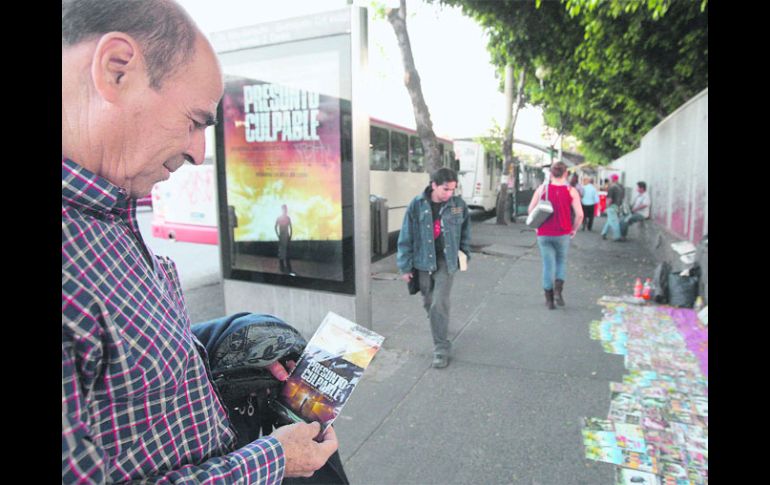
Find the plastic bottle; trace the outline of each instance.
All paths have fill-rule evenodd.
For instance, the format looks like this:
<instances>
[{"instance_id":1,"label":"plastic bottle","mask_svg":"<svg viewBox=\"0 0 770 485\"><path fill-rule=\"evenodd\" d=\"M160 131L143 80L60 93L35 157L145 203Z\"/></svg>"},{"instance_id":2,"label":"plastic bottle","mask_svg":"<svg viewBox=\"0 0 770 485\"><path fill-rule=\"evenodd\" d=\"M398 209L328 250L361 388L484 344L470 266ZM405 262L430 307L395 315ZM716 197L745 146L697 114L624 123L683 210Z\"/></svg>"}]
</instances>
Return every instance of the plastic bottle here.
<instances>
[{"instance_id":1,"label":"plastic bottle","mask_svg":"<svg viewBox=\"0 0 770 485\"><path fill-rule=\"evenodd\" d=\"M640 278L637 278L634 287L634 291L633 296L637 298L638 298L642 297L643 288L642 283Z\"/></svg>"},{"instance_id":2,"label":"plastic bottle","mask_svg":"<svg viewBox=\"0 0 770 485\"><path fill-rule=\"evenodd\" d=\"M645 300L650 300L651 294L651 279L647 278L643 286L642 293L641 297Z\"/></svg>"}]
</instances>

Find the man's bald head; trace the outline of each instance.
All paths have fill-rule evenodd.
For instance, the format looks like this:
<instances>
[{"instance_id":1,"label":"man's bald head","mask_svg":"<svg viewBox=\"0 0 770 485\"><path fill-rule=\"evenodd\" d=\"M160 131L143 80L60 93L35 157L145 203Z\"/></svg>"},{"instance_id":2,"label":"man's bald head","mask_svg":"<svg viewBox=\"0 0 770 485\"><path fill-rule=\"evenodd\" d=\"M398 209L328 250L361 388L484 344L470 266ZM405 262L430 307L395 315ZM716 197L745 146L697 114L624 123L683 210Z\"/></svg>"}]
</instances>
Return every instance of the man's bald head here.
<instances>
[{"instance_id":1,"label":"man's bald head","mask_svg":"<svg viewBox=\"0 0 770 485\"><path fill-rule=\"evenodd\" d=\"M222 72L212 46L180 6L169 0L63 0L62 7L62 155L127 192L134 199L148 194L155 183L165 180L185 162L201 164L205 156L205 128L216 122L217 105L223 94Z\"/></svg>"},{"instance_id":2,"label":"man's bald head","mask_svg":"<svg viewBox=\"0 0 770 485\"><path fill-rule=\"evenodd\" d=\"M162 85L163 81L191 59L195 51L195 42L199 32L195 24L179 5L169 0L62 0L62 48L70 47L84 41L99 37L110 32L123 32L135 38L142 48L151 86L158 91Z\"/></svg>"}]
</instances>

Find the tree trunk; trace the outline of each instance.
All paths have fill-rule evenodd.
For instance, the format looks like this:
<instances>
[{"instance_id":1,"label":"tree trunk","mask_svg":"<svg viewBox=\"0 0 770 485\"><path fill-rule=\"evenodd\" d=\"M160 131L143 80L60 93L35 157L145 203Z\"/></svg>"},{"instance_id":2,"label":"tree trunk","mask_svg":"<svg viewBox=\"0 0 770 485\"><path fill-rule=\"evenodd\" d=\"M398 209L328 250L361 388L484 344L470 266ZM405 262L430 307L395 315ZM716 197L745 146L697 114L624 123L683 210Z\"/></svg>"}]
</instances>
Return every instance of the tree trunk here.
<instances>
[{"instance_id":1,"label":"tree trunk","mask_svg":"<svg viewBox=\"0 0 770 485\"><path fill-rule=\"evenodd\" d=\"M426 166L431 173L441 167L441 163L438 144L432 125L430 114L422 93L420 79L415 66L406 24L406 0L400 0L400 9L388 9L387 18L394 29L402 56L405 72L404 80L412 102L415 118L417 131L424 149Z\"/></svg>"},{"instance_id":2,"label":"tree trunk","mask_svg":"<svg viewBox=\"0 0 770 485\"><path fill-rule=\"evenodd\" d=\"M513 178L513 192L514 204L517 195L519 170L514 161L513 154L513 148L514 130L519 111L523 105L524 85L526 78L526 63L521 69L516 90L516 98L514 103L513 96L513 66L509 64L506 68L505 90L506 94L506 123L503 143L504 173ZM510 209L507 183L501 183L497 204L497 224L507 225L509 221ZM515 223L515 214L513 219Z\"/></svg>"},{"instance_id":3,"label":"tree trunk","mask_svg":"<svg viewBox=\"0 0 770 485\"><path fill-rule=\"evenodd\" d=\"M500 187L498 193L496 208L496 223L500 225L507 225L509 221L508 190L507 177L510 176L512 155L512 142L511 129L513 121L513 103L514 95L513 80L514 74L512 64L507 64L505 72L505 96L506 120L504 129L503 144L503 172L506 176L500 180Z\"/></svg>"}]
</instances>

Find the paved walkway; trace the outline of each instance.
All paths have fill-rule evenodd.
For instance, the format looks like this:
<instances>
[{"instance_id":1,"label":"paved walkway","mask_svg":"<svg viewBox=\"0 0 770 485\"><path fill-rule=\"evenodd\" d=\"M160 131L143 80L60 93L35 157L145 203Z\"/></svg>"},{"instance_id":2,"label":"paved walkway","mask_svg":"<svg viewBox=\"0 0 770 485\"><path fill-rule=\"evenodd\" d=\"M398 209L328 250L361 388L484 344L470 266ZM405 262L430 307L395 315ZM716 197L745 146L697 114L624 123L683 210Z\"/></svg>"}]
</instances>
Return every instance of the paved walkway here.
<instances>
[{"instance_id":1,"label":"paved walkway","mask_svg":"<svg viewBox=\"0 0 770 485\"><path fill-rule=\"evenodd\" d=\"M534 233L520 223L499 227L493 220L472 223L473 254L468 271L455 277L450 329L454 355L447 369L431 369L432 345L428 323L419 296L408 296L405 283L396 279L395 255L373 263L373 329L386 337L384 347L376 357L335 425L341 444L340 452L353 485L436 484L613 484L615 466L585 459L581 430L581 418L607 416L610 402L609 382L620 382L625 371L622 356L605 353L599 341L589 338L590 321L602 318L601 296L630 294L635 277L651 276L656 262L633 237L626 244L601 240L599 232L605 219L596 219L593 232L579 232L571 244L565 290L566 307L551 311L545 308L541 282L541 263Z\"/></svg>"}]
</instances>

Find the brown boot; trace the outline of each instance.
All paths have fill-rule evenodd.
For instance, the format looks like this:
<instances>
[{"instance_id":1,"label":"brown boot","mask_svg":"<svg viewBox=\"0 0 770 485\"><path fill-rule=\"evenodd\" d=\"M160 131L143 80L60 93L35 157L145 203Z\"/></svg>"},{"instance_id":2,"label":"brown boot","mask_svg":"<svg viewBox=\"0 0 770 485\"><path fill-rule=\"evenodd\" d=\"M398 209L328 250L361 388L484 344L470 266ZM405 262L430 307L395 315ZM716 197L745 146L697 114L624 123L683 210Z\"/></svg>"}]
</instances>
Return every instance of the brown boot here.
<instances>
[{"instance_id":1,"label":"brown boot","mask_svg":"<svg viewBox=\"0 0 770 485\"><path fill-rule=\"evenodd\" d=\"M556 308L554 304L554 290L552 289L550 290L545 290L546 307L552 310Z\"/></svg>"},{"instance_id":2,"label":"brown boot","mask_svg":"<svg viewBox=\"0 0 770 485\"><path fill-rule=\"evenodd\" d=\"M564 280L556 279L554 286L554 298L557 305L561 306L565 305L562 295L563 288L564 284Z\"/></svg>"}]
</instances>

